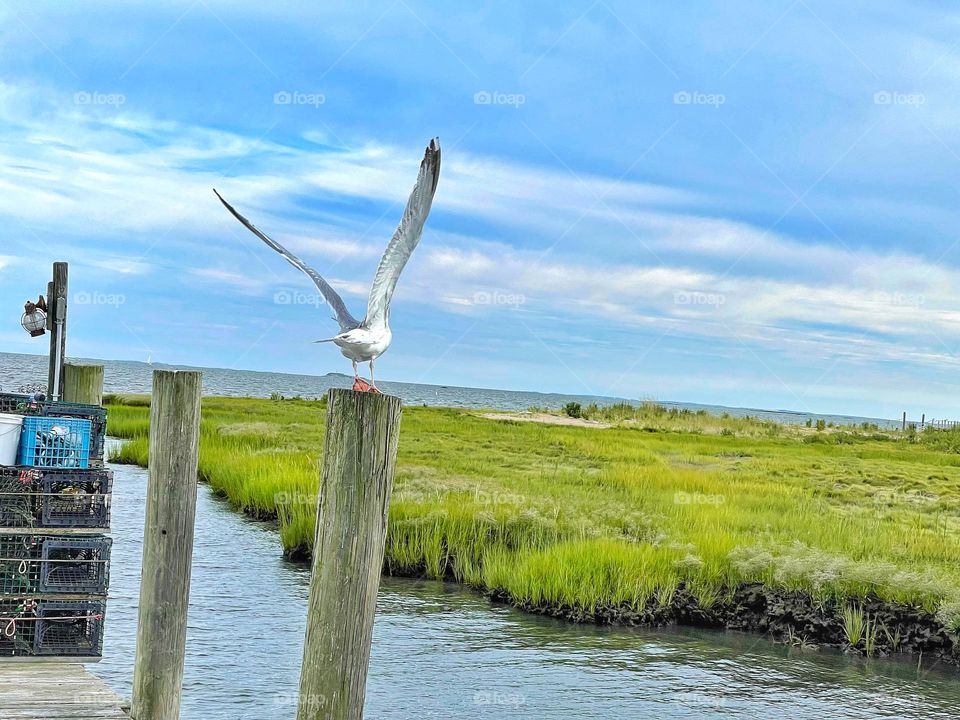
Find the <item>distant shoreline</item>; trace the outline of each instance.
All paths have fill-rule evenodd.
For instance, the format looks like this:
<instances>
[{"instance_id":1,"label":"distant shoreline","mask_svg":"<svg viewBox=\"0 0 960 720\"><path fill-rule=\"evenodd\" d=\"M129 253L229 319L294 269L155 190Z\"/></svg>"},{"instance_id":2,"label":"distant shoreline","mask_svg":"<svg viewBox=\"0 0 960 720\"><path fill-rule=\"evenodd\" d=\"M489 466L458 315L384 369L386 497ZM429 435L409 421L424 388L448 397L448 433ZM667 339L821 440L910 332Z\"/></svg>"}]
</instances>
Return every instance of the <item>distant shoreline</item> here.
<instances>
[{"instance_id":1,"label":"distant shoreline","mask_svg":"<svg viewBox=\"0 0 960 720\"><path fill-rule=\"evenodd\" d=\"M808 419L820 419L842 425L876 423L882 427L895 427L901 422L896 419L829 413L810 413L796 410L741 407L649 398L630 398L461 386L449 386L384 380L379 382L384 388L401 397L405 403L493 410L526 410L543 407L555 410L572 401L588 404L608 405L625 402L636 405L650 400L669 408L703 410L716 415L726 413L734 417L757 417L792 424L802 424ZM288 396L319 397L330 387L349 387L352 379L349 375L337 372L314 375L262 370L247 370L188 365L174 365L157 362L150 364L135 360L113 360L70 356L71 360L103 364L108 367L104 390L115 393L149 393L152 369L179 368L204 372L204 396L269 397L275 392ZM0 383L6 391L25 382L37 382L36 371L21 370L20 381L14 368L14 384L7 379L6 369L0 361ZM0 356L20 357L22 366L46 367L46 356L33 354L0 352ZM250 382L232 382L228 376L250 376ZM496 403L497 398L512 400L504 403ZM118 381L118 375L130 379Z\"/></svg>"}]
</instances>

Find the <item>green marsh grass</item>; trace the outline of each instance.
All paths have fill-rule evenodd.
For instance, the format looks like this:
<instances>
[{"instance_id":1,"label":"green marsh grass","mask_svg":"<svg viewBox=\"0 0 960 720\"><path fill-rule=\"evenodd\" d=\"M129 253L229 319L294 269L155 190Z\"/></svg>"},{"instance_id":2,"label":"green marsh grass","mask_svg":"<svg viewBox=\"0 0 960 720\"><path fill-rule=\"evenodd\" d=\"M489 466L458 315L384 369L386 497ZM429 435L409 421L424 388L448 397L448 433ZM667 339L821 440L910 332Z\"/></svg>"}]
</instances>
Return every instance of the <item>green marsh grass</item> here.
<instances>
[{"instance_id":1,"label":"green marsh grass","mask_svg":"<svg viewBox=\"0 0 960 720\"><path fill-rule=\"evenodd\" d=\"M741 582L807 591L816 599L837 599L849 605L870 594L923 607L949 625L960 626L960 437L947 431L904 434L870 428L804 428L646 406L583 407L585 417L614 425L606 428L491 420L465 409L405 407L397 473L391 504L385 563L388 572L451 578L484 589L506 592L518 603L562 605L590 610L614 604L639 607L648 602L667 603L681 583L706 606L721 600ZM323 444L325 406L320 402L297 399L204 398L199 471L203 479L238 508L258 517L277 519L284 548L293 555L309 552L314 532L319 458ZM147 464L148 406L143 396L109 397L109 434L130 439L113 458L119 462Z\"/></svg>"}]
</instances>

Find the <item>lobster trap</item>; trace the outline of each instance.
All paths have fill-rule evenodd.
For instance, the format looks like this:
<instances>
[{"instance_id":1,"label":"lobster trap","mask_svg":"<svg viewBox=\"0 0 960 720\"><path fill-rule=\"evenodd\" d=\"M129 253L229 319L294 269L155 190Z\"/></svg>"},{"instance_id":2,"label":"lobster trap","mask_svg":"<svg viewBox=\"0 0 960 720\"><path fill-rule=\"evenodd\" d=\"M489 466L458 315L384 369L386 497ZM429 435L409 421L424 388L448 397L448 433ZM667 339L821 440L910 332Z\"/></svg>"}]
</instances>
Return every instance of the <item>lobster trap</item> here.
<instances>
[{"instance_id":1,"label":"lobster trap","mask_svg":"<svg viewBox=\"0 0 960 720\"><path fill-rule=\"evenodd\" d=\"M15 596L47 594L106 595L109 581L109 565L112 540L104 536L87 537L37 536L33 535L2 535L0 539L0 595Z\"/></svg>"},{"instance_id":2,"label":"lobster trap","mask_svg":"<svg viewBox=\"0 0 960 720\"><path fill-rule=\"evenodd\" d=\"M99 599L79 600L51 600L24 598L0 600L0 656L12 657L21 656L58 656L101 657L105 612L105 602Z\"/></svg>"},{"instance_id":3,"label":"lobster trap","mask_svg":"<svg viewBox=\"0 0 960 720\"><path fill-rule=\"evenodd\" d=\"M85 469L81 470L29 468L18 467L8 468L0 467L0 528L19 528L56 529L60 528L107 529L110 524L110 502L113 476L111 471L100 469Z\"/></svg>"}]
</instances>

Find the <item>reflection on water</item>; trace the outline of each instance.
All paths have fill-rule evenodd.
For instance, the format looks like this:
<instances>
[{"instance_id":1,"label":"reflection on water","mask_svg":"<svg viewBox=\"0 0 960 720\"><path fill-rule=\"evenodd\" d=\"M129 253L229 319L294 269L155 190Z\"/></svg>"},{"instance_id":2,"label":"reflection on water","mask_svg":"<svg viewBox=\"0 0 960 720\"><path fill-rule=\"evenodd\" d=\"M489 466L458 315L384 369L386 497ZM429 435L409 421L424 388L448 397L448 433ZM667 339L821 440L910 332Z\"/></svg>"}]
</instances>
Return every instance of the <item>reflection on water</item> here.
<instances>
[{"instance_id":1,"label":"reflection on water","mask_svg":"<svg viewBox=\"0 0 960 720\"><path fill-rule=\"evenodd\" d=\"M573 625L492 605L472 592L450 584L384 578L379 598L368 684L366 718L541 718L606 720L613 718L953 718L960 714L960 671L936 669L919 672L910 664L790 649L755 636L694 630L634 630ZM269 525L244 519L202 485L199 494L182 716L184 720L268 720L293 718L305 623L308 571L281 558L278 536ZM146 476L142 469L116 466L113 520L114 550L104 660L94 670L126 697L131 691Z\"/></svg>"}]
</instances>

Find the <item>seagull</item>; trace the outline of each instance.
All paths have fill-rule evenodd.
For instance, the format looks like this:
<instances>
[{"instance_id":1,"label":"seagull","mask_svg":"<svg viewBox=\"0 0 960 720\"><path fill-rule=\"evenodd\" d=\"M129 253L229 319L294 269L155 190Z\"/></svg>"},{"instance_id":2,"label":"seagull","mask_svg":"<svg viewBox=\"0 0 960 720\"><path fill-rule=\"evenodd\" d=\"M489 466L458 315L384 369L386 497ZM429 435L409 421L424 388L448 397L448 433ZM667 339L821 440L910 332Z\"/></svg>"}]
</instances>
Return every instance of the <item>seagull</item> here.
<instances>
[{"instance_id":1,"label":"seagull","mask_svg":"<svg viewBox=\"0 0 960 720\"><path fill-rule=\"evenodd\" d=\"M353 390L379 393L374 380L374 361L386 351L392 341L392 333L389 327L390 304L399 276L420 240L438 183L441 160L439 138L433 138L426 149L416 183L410 195L401 220L382 257L370 290L366 315L362 321L355 320L340 296L319 273L258 229L235 209L214 189L215 194L230 213L249 230L294 266L311 278L335 314L333 318L340 325L340 333L331 338L315 341L319 343L334 342L340 349L342 354L352 361L355 379ZM358 363L369 362L370 383L358 375Z\"/></svg>"}]
</instances>

